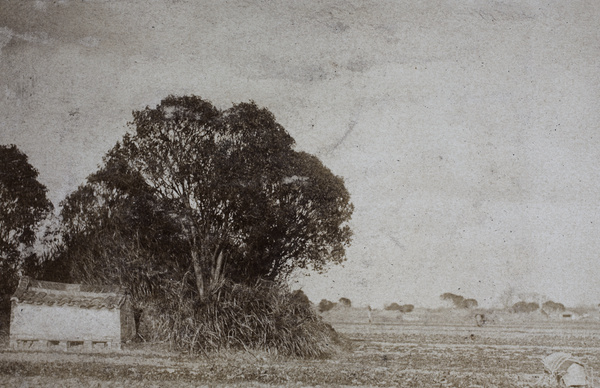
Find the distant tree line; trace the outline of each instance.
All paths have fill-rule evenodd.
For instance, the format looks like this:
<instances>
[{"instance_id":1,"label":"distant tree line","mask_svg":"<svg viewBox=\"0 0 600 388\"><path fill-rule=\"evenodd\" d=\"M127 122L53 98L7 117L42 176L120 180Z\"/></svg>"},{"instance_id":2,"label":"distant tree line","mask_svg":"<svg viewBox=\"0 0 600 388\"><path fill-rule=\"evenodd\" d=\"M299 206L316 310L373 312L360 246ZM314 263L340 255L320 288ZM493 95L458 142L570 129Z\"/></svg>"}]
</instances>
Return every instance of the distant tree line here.
<instances>
[{"instance_id":1,"label":"distant tree line","mask_svg":"<svg viewBox=\"0 0 600 388\"><path fill-rule=\"evenodd\" d=\"M338 306L348 308L352 306L352 303L350 299L343 297L336 303L323 298L319 303L317 307L320 312L324 312L329 311ZM399 305L398 303L391 303L391 304L384 306L384 310L391 311L398 311L404 313L411 313L414 309L414 305L410 304Z\"/></svg>"},{"instance_id":2,"label":"distant tree line","mask_svg":"<svg viewBox=\"0 0 600 388\"><path fill-rule=\"evenodd\" d=\"M394 302L388 305L384 306L384 310L391 311L398 311L402 313L409 313L413 311L414 309L414 305L410 304L399 305L399 304Z\"/></svg>"},{"instance_id":3,"label":"distant tree line","mask_svg":"<svg viewBox=\"0 0 600 388\"><path fill-rule=\"evenodd\" d=\"M345 297L343 297L338 300L338 303L330 301L326 299L322 299L317 307L320 312L324 312L332 310L335 307L339 305L340 306L345 308L349 308L353 305L352 304L351 300Z\"/></svg>"},{"instance_id":4,"label":"distant tree line","mask_svg":"<svg viewBox=\"0 0 600 388\"><path fill-rule=\"evenodd\" d=\"M529 302L521 301L516 303L512 306L511 311L515 313L530 313L539 310L540 307L538 303L534 302Z\"/></svg>"},{"instance_id":5,"label":"distant tree line","mask_svg":"<svg viewBox=\"0 0 600 388\"><path fill-rule=\"evenodd\" d=\"M529 313L534 312L540 310L540 306L538 303L534 302L519 301L512 306L510 310L515 313ZM550 300L543 303L541 308L544 312L557 313L564 312L566 309L562 303L558 303Z\"/></svg>"}]
</instances>

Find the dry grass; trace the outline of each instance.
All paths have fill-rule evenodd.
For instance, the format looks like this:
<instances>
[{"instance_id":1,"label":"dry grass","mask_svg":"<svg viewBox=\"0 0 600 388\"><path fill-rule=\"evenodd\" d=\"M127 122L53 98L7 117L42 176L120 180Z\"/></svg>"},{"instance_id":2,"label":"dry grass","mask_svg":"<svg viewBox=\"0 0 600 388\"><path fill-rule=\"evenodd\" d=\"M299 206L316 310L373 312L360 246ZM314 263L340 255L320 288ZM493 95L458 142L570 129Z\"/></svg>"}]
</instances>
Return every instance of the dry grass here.
<instances>
[{"instance_id":1,"label":"dry grass","mask_svg":"<svg viewBox=\"0 0 600 388\"><path fill-rule=\"evenodd\" d=\"M306 300L292 293L284 286L269 282L259 282L252 286L230 283L224 284L219 290L200 302L194 302L190 299L157 303L146 308L140 329L142 336L150 342L162 342L167 343L177 350L195 354L205 354L215 351L228 350L265 351L270 354L306 358L317 358L328 357L342 348L345 343L330 325L324 322Z\"/></svg>"}]
</instances>

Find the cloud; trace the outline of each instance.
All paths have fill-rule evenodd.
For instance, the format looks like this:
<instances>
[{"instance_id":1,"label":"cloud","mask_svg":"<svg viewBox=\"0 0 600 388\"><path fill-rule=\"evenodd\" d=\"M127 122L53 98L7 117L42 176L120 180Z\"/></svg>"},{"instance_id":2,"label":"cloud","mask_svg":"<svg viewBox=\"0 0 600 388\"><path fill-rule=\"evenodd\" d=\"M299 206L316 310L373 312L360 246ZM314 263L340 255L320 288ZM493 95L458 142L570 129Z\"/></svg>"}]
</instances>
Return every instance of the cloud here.
<instances>
[{"instance_id":1,"label":"cloud","mask_svg":"<svg viewBox=\"0 0 600 388\"><path fill-rule=\"evenodd\" d=\"M0 27L0 55L3 48L7 45L13 40L22 41L22 42L38 44L48 44L52 42L52 39L49 38L47 33L43 32L37 32L17 33L9 28L7 27Z\"/></svg>"},{"instance_id":2,"label":"cloud","mask_svg":"<svg viewBox=\"0 0 600 388\"><path fill-rule=\"evenodd\" d=\"M87 36L79 41L80 43L81 44L87 47L91 48L96 47L100 44L101 40L95 37L89 36Z\"/></svg>"}]
</instances>

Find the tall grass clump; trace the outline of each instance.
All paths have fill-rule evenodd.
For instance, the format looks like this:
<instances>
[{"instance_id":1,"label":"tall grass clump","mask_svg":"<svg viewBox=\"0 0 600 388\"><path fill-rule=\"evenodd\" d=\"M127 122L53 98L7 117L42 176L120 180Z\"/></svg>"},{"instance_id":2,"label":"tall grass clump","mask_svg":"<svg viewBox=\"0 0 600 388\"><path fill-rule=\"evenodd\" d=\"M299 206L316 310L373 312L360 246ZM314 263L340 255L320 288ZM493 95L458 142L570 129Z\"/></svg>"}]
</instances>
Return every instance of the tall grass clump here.
<instances>
[{"instance_id":1,"label":"tall grass clump","mask_svg":"<svg viewBox=\"0 0 600 388\"><path fill-rule=\"evenodd\" d=\"M170 343L175 349L196 354L206 354L214 351L234 349L259 350L278 355L308 358L319 358L328 356L345 346L344 341L331 326L322 321L309 302L299 294L290 292L286 286L271 282L260 281L251 286L229 282L222 284L218 291L210 294L201 301L181 297L177 300L161 300L146 310L140 330L142 335L152 341L164 341Z\"/></svg>"}]
</instances>

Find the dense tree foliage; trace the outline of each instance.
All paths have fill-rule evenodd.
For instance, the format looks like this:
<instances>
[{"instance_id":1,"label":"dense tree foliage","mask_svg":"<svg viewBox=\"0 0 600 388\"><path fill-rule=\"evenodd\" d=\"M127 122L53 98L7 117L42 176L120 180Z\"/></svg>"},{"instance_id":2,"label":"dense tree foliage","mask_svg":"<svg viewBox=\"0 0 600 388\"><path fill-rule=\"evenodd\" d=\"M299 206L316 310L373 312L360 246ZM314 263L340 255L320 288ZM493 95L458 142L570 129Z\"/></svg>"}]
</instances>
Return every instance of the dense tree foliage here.
<instances>
[{"instance_id":1,"label":"dense tree foliage","mask_svg":"<svg viewBox=\"0 0 600 388\"><path fill-rule=\"evenodd\" d=\"M36 239L36 230L39 224L51 211L53 207L46 195L47 189L37 180L38 172L28 161L28 157L14 145L6 146L0 144L0 294L12 292L17 282L18 274L22 270L25 260L33 258L33 253L29 251Z\"/></svg>"},{"instance_id":2,"label":"dense tree foliage","mask_svg":"<svg viewBox=\"0 0 600 388\"><path fill-rule=\"evenodd\" d=\"M120 284L126 286L138 302L150 295L160 294L164 297L174 296L186 282L186 252L182 248L178 237L179 225L164 213L153 197L139 185L128 182L129 188L126 192L120 189L130 177L115 173L115 166L109 165L89 177L88 182L66 198L62 203L62 218L61 231L63 243L57 254L58 259L45 265L43 277L55 281L106 284Z\"/></svg>"},{"instance_id":3,"label":"dense tree foliage","mask_svg":"<svg viewBox=\"0 0 600 388\"><path fill-rule=\"evenodd\" d=\"M294 141L268 110L259 108L253 103L242 103L222 112L200 97L170 97L155 108L147 108L133 113L132 133L127 135L106 155L102 168L65 201L62 213L65 247L62 257L70 258L71 275L78 277L127 269L129 273L113 274L109 276L142 276L150 288L151 279L164 273L167 278L194 282L197 295L216 292L225 280L250 284L258 279L272 280L285 278L296 268L310 268L321 272L329 263L342 263L351 234L347 224L353 209L342 179L331 173L315 156L293 150Z\"/></svg>"}]
</instances>

